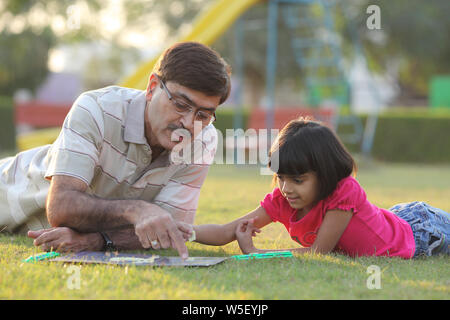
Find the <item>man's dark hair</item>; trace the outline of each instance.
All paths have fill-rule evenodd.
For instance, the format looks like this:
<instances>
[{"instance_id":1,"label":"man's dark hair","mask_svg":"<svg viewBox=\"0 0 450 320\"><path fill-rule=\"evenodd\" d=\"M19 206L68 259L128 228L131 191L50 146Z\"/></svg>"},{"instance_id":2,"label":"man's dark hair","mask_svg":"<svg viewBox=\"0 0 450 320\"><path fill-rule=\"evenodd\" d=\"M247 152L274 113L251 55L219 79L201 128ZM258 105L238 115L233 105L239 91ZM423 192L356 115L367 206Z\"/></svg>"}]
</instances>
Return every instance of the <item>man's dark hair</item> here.
<instances>
[{"instance_id":1,"label":"man's dark hair","mask_svg":"<svg viewBox=\"0 0 450 320\"><path fill-rule=\"evenodd\" d=\"M293 176L298 176L308 172L314 172L317 176L319 184L319 195L317 201L323 200L331 194L336 188L339 181L344 178L352 174L356 169L355 161L342 143L332 130L319 122L303 118L290 121L280 132L269 153L270 160L269 167L278 174ZM278 168L275 168L274 161L278 161Z\"/></svg>"},{"instance_id":2,"label":"man's dark hair","mask_svg":"<svg viewBox=\"0 0 450 320\"><path fill-rule=\"evenodd\" d=\"M162 81L167 82L171 81L186 87L203 93L209 96L221 96L220 104L224 102L230 94L231 84L230 78L231 68L217 52L207 46L197 42L181 42L175 44L167 49L163 53L154 67L153 72L157 74Z\"/></svg>"}]
</instances>

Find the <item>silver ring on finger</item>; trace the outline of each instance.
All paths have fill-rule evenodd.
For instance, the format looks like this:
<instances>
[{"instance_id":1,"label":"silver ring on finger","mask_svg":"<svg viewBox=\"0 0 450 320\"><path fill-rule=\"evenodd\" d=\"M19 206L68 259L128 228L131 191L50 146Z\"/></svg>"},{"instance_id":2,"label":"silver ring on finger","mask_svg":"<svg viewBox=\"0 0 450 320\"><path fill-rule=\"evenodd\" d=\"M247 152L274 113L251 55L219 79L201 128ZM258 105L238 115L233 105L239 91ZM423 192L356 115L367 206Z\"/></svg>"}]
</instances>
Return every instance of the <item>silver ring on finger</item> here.
<instances>
[{"instance_id":1,"label":"silver ring on finger","mask_svg":"<svg viewBox=\"0 0 450 320\"><path fill-rule=\"evenodd\" d=\"M157 249L159 246L159 242L158 240L155 240L151 241L151 246L155 249Z\"/></svg>"}]
</instances>

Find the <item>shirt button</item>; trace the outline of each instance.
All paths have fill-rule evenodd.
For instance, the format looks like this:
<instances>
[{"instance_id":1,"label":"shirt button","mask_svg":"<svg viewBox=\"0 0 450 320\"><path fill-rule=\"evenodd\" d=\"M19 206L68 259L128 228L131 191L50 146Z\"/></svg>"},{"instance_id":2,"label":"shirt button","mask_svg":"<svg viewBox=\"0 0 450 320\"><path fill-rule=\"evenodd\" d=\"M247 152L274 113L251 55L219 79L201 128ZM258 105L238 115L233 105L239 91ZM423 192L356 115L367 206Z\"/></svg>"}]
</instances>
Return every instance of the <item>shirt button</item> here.
<instances>
[{"instance_id":1,"label":"shirt button","mask_svg":"<svg viewBox=\"0 0 450 320\"><path fill-rule=\"evenodd\" d=\"M149 160L149 159L145 157L142 159L142 163L144 164L148 164Z\"/></svg>"},{"instance_id":2,"label":"shirt button","mask_svg":"<svg viewBox=\"0 0 450 320\"><path fill-rule=\"evenodd\" d=\"M144 146L143 149L147 152L150 150L148 146Z\"/></svg>"}]
</instances>

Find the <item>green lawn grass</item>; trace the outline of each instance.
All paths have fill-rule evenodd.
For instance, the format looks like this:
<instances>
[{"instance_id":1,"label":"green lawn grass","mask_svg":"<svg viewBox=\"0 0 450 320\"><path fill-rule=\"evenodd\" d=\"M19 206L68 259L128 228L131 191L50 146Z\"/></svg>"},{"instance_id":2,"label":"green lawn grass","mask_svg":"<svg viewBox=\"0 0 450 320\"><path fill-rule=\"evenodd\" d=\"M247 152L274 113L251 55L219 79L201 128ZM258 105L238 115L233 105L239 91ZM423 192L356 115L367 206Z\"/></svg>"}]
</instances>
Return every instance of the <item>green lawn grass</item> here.
<instances>
[{"instance_id":1,"label":"green lawn grass","mask_svg":"<svg viewBox=\"0 0 450 320\"><path fill-rule=\"evenodd\" d=\"M307 255L286 259L246 261L230 261L208 268L180 268L126 267L99 265L80 265L80 289L69 289L70 277L74 275L68 265L44 262L35 264L25 264L21 261L38 250L32 246L32 240L25 237L0 234L0 299L316 299L448 299L450 292L450 260L447 256L406 260L395 258L351 258L336 254L321 256ZM381 207L388 208L396 203L420 200L450 212L450 165L439 166L371 163L361 164L357 177L372 202ZM195 224L210 223L225 223L246 213L257 206L267 192L271 191L271 177L259 175L256 167L215 166L211 168L202 190ZM281 224L270 224L254 239L258 248L277 249L296 247ZM240 253L238 245L234 243L221 247L205 246L191 242L188 246L191 256L227 256ZM369 290L366 284L368 277L367 268L376 264L381 270L381 288ZM175 250L164 250L160 255L176 255Z\"/></svg>"}]
</instances>

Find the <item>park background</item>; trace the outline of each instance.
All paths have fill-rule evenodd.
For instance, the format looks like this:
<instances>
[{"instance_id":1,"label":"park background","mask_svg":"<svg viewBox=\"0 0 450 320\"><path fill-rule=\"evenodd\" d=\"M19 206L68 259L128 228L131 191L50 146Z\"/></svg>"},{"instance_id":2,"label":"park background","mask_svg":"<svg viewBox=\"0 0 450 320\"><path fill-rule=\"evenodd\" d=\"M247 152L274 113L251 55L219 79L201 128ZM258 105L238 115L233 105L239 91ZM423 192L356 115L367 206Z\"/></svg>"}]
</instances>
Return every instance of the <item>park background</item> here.
<instances>
[{"instance_id":1,"label":"park background","mask_svg":"<svg viewBox=\"0 0 450 320\"><path fill-rule=\"evenodd\" d=\"M324 1L180 0L176 1L110 0L49 1L6 0L0 3L0 154L1 158L55 140L66 111L81 92L111 85L123 84L141 89L150 71L149 64L166 46L194 35L218 51L233 68L232 93L229 100L218 109L215 127L225 135L225 129L279 128L288 120L303 114L327 118L356 158L359 169L357 176L372 203L384 208L406 201L425 201L450 213L450 18L450 2L443 0L422 1L418 0L373 1L359 0ZM5 272L0 275L0 297L10 299L84 298L105 299L364 299L447 299L450 291L449 260L443 257L414 261L380 258L352 259L338 255L323 257L306 256L287 261L268 261L245 264L229 262L211 269L148 269L95 266L83 267L82 289L68 290L66 283L68 276L64 269L51 265L24 265L21 260L36 250L29 238L0 233L0 264ZM196 223L225 223L255 208L271 188L271 177L260 175L258 165L226 165L214 164L201 193ZM275 224L266 228L255 240L257 247L278 249L295 247L282 226ZM233 243L219 248L188 244L192 256L225 256L239 253L239 247ZM367 267L376 264L383 270L382 290L369 290L366 285ZM379 8L380 26L374 20L372 4ZM174 255L174 251L167 250L166 255Z\"/></svg>"}]
</instances>

